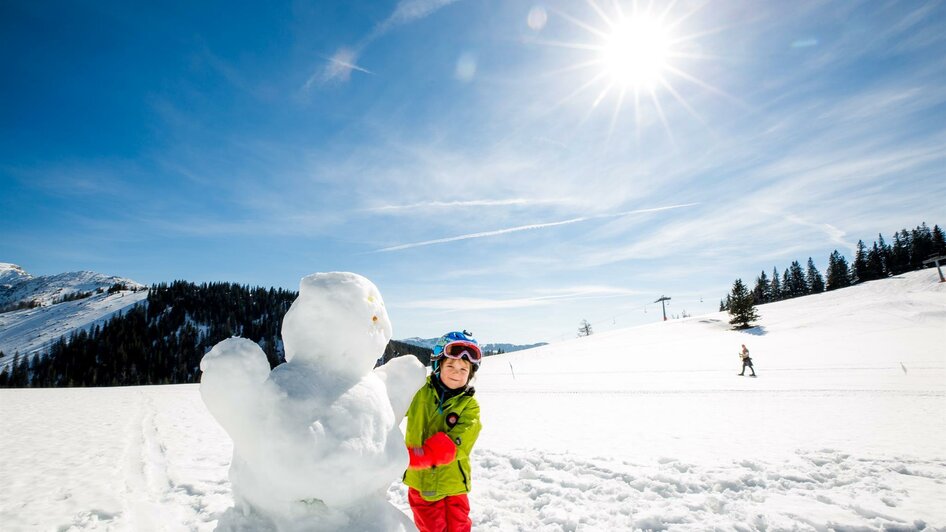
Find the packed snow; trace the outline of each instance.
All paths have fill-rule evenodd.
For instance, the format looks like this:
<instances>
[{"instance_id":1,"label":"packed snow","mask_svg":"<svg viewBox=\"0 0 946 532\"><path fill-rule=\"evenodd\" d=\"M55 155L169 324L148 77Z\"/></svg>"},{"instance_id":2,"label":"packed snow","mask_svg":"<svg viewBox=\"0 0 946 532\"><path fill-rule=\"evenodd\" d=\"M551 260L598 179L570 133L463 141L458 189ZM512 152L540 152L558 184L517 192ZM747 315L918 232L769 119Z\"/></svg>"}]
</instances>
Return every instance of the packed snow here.
<instances>
[{"instance_id":1,"label":"packed snow","mask_svg":"<svg viewBox=\"0 0 946 532\"><path fill-rule=\"evenodd\" d=\"M939 283L935 270L925 270L828 293L760 306L760 326L744 331L731 331L725 314L712 314L621 330L485 359L475 382L484 426L474 452L471 501L474 530L946 530L946 295L946 283ZM212 530L234 515L236 500L228 474L234 450L230 437L206 409L196 384L126 388L0 390L0 478L0 521L4 530ZM387 499L407 515L406 491L397 476L388 480ZM740 377L739 345L747 344L759 378ZM325 482L340 491L349 486L346 475Z\"/></svg>"},{"instance_id":2,"label":"packed snow","mask_svg":"<svg viewBox=\"0 0 946 532\"><path fill-rule=\"evenodd\" d=\"M200 392L207 407L233 440L234 450L229 477L237 507L221 518L221 528L229 530L332 531L413 530L412 521L386 500L386 489L406 468L409 460L400 425L415 392L423 385L427 371L413 356L396 359L373 371L391 337L392 329L381 295L373 283L357 274L335 272L310 275L302 280L299 294L284 318L282 333L287 361L271 371L263 349L248 339L232 338L219 343L202 359Z\"/></svg>"}]
</instances>

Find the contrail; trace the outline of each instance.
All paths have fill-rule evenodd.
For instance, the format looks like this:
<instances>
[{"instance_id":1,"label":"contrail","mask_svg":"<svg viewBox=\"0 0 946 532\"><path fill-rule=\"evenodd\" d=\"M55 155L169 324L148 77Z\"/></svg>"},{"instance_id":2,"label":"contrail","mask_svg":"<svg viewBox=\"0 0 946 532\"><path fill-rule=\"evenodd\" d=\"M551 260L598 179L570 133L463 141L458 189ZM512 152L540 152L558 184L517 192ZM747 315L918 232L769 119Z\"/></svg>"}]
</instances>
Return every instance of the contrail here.
<instances>
[{"instance_id":1,"label":"contrail","mask_svg":"<svg viewBox=\"0 0 946 532\"><path fill-rule=\"evenodd\" d=\"M374 74L374 73L351 62L338 59L334 58L329 58L328 61L345 68L358 71L369 74Z\"/></svg>"},{"instance_id":2,"label":"contrail","mask_svg":"<svg viewBox=\"0 0 946 532\"><path fill-rule=\"evenodd\" d=\"M552 227L564 225L596 219L615 218L635 214L655 212L693 206L699 203L685 204L627 211L617 213L580 217L561 221L520 226L485 232L475 233L399 245L374 250L374 252L384 252L397 251L411 248L470 239L488 237L522 231Z\"/></svg>"}]
</instances>

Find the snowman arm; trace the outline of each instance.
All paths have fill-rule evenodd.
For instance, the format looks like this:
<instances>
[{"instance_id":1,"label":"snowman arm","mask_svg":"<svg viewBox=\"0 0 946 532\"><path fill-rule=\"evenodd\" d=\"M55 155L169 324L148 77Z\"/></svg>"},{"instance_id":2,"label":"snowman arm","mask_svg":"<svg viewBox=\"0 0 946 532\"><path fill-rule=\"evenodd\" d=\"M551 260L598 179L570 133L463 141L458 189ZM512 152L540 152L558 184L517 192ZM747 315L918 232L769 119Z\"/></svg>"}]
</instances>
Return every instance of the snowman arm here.
<instances>
[{"instance_id":1,"label":"snowman arm","mask_svg":"<svg viewBox=\"0 0 946 532\"><path fill-rule=\"evenodd\" d=\"M242 419L257 407L257 396L260 385L266 380L270 372L269 364L265 354L257 344L249 340L241 338L230 338L219 343L202 358L200 365L202 372L199 389L204 403L221 425L233 436L232 431L244 424Z\"/></svg>"},{"instance_id":2,"label":"snowman arm","mask_svg":"<svg viewBox=\"0 0 946 532\"><path fill-rule=\"evenodd\" d=\"M426 368L413 356L403 356L392 359L382 366L375 369L374 373L384 382L396 419L400 420L404 417L414 395L423 385L426 378Z\"/></svg>"}]
</instances>

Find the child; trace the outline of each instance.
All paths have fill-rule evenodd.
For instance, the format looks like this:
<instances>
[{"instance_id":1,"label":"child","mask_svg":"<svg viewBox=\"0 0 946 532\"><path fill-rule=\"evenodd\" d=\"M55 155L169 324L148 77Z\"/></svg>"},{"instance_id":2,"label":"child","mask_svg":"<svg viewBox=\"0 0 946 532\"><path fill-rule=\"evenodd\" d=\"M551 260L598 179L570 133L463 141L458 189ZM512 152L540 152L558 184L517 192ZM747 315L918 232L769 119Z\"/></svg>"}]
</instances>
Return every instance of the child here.
<instances>
[{"instance_id":1,"label":"child","mask_svg":"<svg viewBox=\"0 0 946 532\"><path fill-rule=\"evenodd\" d=\"M471 478L469 456L481 428L479 416L480 410L470 383L480 364L482 353L477 343L467 331L448 333L439 339L431 358L432 372L427 382L415 395L407 413L406 443L410 456L410 465L404 476L404 483L409 487L408 498L419 532L470 531L472 526L469 516L470 507L467 494L470 490Z\"/></svg>"}]
</instances>

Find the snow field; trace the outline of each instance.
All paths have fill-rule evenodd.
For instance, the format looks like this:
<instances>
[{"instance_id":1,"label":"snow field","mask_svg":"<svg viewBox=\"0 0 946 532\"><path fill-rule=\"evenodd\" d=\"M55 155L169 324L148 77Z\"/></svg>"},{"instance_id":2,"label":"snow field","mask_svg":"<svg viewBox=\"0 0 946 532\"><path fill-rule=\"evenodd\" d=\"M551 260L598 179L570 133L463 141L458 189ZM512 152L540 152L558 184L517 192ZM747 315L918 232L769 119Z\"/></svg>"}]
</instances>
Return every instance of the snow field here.
<instances>
[{"instance_id":1,"label":"snow field","mask_svg":"<svg viewBox=\"0 0 946 532\"><path fill-rule=\"evenodd\" d=\"M484 426L473 455L472 519L476 530L582 531L615 530L756 530L777 531L946 530L946 287L926 271L846 289L844 299L833 293L763 306L761 328L742 332L730 331L720 313L603 334L485 359L476 383ZM196 385L101 389L0 390L0 521L2 530L212 530L234 503L227 473L233 449L229 439L205 408ZM750 349L760 378L739 377L737 350L742 342ZM388 499L407 514L406 489L392 478Z\"/></svg>"}]
</instances>

